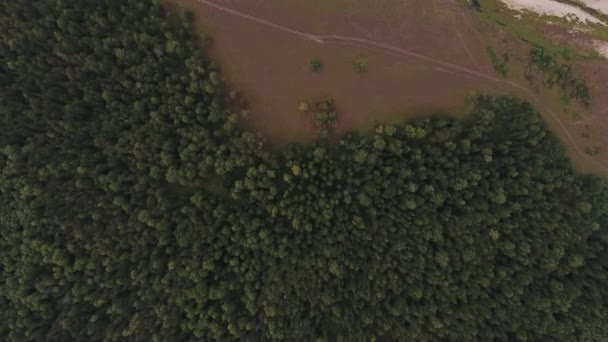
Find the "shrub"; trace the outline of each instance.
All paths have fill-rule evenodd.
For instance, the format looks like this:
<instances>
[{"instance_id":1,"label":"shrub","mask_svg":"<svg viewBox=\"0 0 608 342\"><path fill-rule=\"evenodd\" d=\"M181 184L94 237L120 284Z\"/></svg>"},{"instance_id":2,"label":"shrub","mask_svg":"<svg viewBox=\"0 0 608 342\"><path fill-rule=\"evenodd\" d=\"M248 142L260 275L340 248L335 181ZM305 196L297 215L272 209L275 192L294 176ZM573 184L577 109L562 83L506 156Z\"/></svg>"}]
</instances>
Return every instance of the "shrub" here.
<instances>
[{"instance_id":1,"label":"shrub","mask_svg":"<svg viewBox=\"0 0 608 342\"><path fill-rule=\"evenodd\" d=\"M510 54L507 52L504 53L502 58L499 57L491 47L487 47L487 52L493 65L495 69L500 75L504 77L507 76L508 70L508 63L510 58Z\"/></svg>"},{"instance_id":2,"label":"shrub","mask_svg":"<svg viewBox=\"0 0 608 342\"><path fill-rule=\"evenodd\" d=\"M315 124L318 129L320 137L326 137L331 129L335 127L337 122L337 114L335 110L334 100L332 98L328 98L323 100L316 104L315 113L314 111L313 117Z\"/></svg>"},{"instance_id":3,"label":"shrub","mask_svg":"<svg viewBox=\"0 0 608 342\"><path fill-rule=\"evenodd\" d=\"M356 70L360 73L364 73L368 71L369 67L369 60L365 57L359 57L355 62L355 66Z\"/></svg>"},{"instance_id":4,"label":"shrub","mask_svg":"<svg viewBox=\"0 0 608 342\"><path fill-rule=\"evenodd\" d=\"M533 67L548 75L543 84L548 88L558 85L567 97L578 101L585 106L589 107L591 103L591 98L589 89L583 80L580 80L573 71L570 65L566 64L559 64L555 57L540 48L535 48L530 51L528 67L526 68L527 78L531 78L529 75Z\"/></svg>"},{"instance_id":5,"label":"shrub","mask_svg":"<svg viewBox=\"0 0 608 342\"><path fill-rule=\"evenodd\" d=\"M321 71L322 67L322 64L319 58L314 58L310 60L309 65L311 71L317 73Z\"/></svg>"}]
</instances>

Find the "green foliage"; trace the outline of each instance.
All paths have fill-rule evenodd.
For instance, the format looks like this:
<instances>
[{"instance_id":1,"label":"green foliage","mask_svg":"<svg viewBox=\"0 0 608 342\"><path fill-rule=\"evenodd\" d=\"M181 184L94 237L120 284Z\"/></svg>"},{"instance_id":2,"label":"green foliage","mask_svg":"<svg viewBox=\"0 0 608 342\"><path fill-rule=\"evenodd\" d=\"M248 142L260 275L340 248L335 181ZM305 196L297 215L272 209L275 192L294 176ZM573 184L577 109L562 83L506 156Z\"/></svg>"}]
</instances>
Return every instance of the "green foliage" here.
<instances>
[{"instance_id":1,"label":"green foliage","mask_svg":"<svg viewBox=\"0 0 608 342\"><path fill-rule=\"evenodd\" d=\"M478 11L481 11L482 10L481 5L479 1L480 0L472 0L471 3L472 7Z\"/></svg>"},{"instance_id":2,"label":"green foliage","mask_svg":"<svg viewBox=\"0 0 608 342\"><path fill-rule=\"evenodd\" d=\"M527 76L531 75L533 67L535 67L544 73L548 74L548 78L545 79L544 83L546 87L551 88L557 84L567 97L578 101L587 107L590 106L591 100L589 90L587 86L583 80L579 80L574 73L569 65L565 64L559 64L557 60L550 54L539 48L533 48L530 53L530 60L526 70Z\"/></svg>"},{"instance_id":3,"label":"green foliage","mask_svg":"<svg viewBox=\"0 0 608 342\"><path fill-rule=\"evenodd\" d=\"M507 76L508 72L508 63L510 59L510 54L506 51L501 58L497 56L495 51L490 47L488 47L487 52L492 64L497 72L504 77L505 76Z\"/></svg>"},{"instance_id":4,"label":"green foliage","mask_svg":"<svg viewBox=\"0 0 608 342\"><path fill-rule=\"evenodd\" d=\"M608 186L600 179L574 173L561 148L529 105L510 98L480 98L469 121L435 118L378 127L373 135L349 134L334 148L322 142L269 153L254 136L237 128L227 108L227 96L217 69L198 52L188 23L176 15L166 16L157 2L138 0L75 1L7 1L0 5L0 125L0 279L0 339L8 341L63 341L140 340L144 341L281 340L389 340L412 341L447 340L606 340L608 316ZM325 103L322 109L329 111L334 103Z\"/></svg>"},{"instance_id":5,"label":"green foliage","mask_svg":"<svg viewBox=\"0 0 608 342\"><path fill-rule=\"evenodd\" d=\"M364 73L368 71L369 67L369 61L367 57L362 57L364 56L357 58L355 62L355 69L360 73Z\"/></svg>"},{"instance_id":6,"label":"green foliage","mask_svg":"<svg viewBox=\"0 0 608 342\"><path fill-rule=\"evenodd\" d=\"M591 147L586 147L584 150L586 154L593 156L598 155L601 151L601 147L597 146L593 146Z\"/></svg>"},{"instance_id":7,"label":"green foliage","mask_svg":"<svg viewBox=\"0 0 608 342\"><path fill-rule=\"evenodd\" d=\"M337 123L337 115L333 98L328 98L323 100L316 104L316 108L313 114L313 119L318 130L319 136L323 138L327 137L327 136L332 128L336 127Z\"/></svg>"},{"instance_id":8,"label":"green foliage","mask_svg":"<svg viewBox=\"0 0 608 342\"><path fill-rule=\"evenodd\" d=\"M311 71L316 73L321 71L322 67L322 63L320 59L316 58L312 58L309 63L309 67Z\"/></svg>"}]
</instances>

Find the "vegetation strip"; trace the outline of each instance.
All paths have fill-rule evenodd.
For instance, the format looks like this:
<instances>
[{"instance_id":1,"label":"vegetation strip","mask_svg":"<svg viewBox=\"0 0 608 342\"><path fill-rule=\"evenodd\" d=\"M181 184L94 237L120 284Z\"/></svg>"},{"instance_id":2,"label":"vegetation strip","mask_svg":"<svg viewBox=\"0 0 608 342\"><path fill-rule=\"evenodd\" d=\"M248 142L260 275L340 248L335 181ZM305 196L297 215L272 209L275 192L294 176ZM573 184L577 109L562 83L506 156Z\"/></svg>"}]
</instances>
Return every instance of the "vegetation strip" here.
<instances>
[{"instance_id":1,"label":"vegetation strip","mask_svg":"<svg viewBox=\"0 0 608 342\"><path fill-rule=\"evenodd\" d=\"M530 61L526 68L527 78L532 77L532 66L536 67L542 71L549 74L549 78L543 81L548 88L558 85L564 92L567 97L578 101L587 107L591 105L591 100L589 90L584 81L579 80L574 74L570 66L566 64L559 64L554 57L547 53L543 49L535 48L530 51Z\"/></svg>"}]
</instances>

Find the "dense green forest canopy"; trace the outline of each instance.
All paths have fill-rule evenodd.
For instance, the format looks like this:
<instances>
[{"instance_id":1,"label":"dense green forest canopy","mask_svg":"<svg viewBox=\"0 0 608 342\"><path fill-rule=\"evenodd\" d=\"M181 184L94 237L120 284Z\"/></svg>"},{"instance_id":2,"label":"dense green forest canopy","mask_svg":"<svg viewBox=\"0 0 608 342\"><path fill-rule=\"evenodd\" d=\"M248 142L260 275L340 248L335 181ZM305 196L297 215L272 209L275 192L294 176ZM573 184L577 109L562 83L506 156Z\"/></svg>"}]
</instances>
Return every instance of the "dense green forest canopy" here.
<instances>
[{"instance_id":1,"label":"dense green forest canopy","mask_svg":"<svg viewBox=\"0 0 608 342\"><path fill-rule=\"evenodd\" d=\"M379 125L370 135L349 134L335 146L321 141L280 151L267 150L259 139L236 126L217 67L201 54L188 22L178 15L167 16L157 2L141 0L20 0L0 2L0 199L0 339L5 340L111 340L174 341L230 339L343 340L580 340L597 341L608 338L608 189L601 179L575 173L560 147L529 104L510 98L479 98L468 121L435 118L394 125Z\"/></svg>"}]
</instances>

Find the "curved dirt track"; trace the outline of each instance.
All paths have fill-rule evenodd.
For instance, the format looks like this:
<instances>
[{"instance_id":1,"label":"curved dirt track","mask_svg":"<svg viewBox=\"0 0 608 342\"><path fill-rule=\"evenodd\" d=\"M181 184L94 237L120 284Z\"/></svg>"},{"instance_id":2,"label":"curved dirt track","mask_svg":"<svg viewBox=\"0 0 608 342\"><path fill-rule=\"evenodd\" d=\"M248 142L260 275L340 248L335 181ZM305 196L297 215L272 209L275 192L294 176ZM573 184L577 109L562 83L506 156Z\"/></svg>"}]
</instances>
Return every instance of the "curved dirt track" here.
<instances>
[{"instance_id":1,"label":"curved dirt track","mask_svg":"<svg viewBox=\"0 0 608 342\"><path fill-rule=\"evenodd\" d=\"M230 14L259 23L266 26L297 36L301 38L313 41L319 44L332 43L338 44L346 42L353 45L365 48L378 48L395 53L412 57L487 80L508 85L527 93L532 102L551 115L554 120L560 127L568 139L577 154L603 171L608 172L608 168L584 152L578 145L570 132L556 114L534 94L532 90L522 85L515 82L506 80L474 70L415 52L394 46L362 38L337 35L319 35L300 31L276 24L266 20L222 6L207 0L195 0L198 2Z\"/></svg>"}]
</instances>

